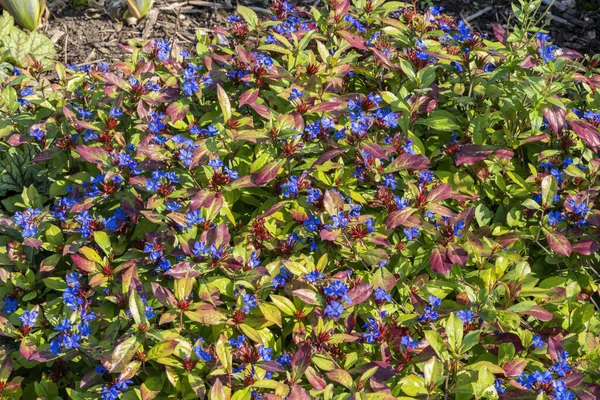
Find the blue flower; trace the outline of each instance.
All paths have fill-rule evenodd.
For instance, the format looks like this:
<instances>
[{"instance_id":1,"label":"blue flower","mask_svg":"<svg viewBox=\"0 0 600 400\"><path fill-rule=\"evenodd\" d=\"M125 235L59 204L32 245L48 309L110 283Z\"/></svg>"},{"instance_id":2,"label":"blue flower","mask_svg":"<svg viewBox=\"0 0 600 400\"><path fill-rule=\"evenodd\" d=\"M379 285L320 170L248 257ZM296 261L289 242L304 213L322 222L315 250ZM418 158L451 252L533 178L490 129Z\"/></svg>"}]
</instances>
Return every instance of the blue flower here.
<instances>
[{"instance_id":1,"label":"blue flower","mask_svg":"<svg viewBox=\"0 0 600 400\"><path fill-rule=\"evenodd\" d=\"M273 278L271 282L272 282L274 288L277 289L284 287L288 280L292 278L293 276L289 270L286 267L282 266L278 275L277 275Z\"/></svg>"},{"instance_id":2,"label":"blue flower","mask_svg":"<svg viewBox=\"0 0 600 400\"><path fill-rule=\"evenodd\" d=\"M166 127L166 126L163 121L165 117L165 115L161 113L155 112L154 111L150 113L150 115L151 120L148 124L149 131L152 133L157 134L161 133Z\"/></svg>"},{"instance_id":3,"label":"blue flower","mask_svg":"<svg viewBox=\"0 0 600 400\"><path fill-rule=\"evenodd\" d=\"M474 313L470 310L461 310L456 313L456 317L460 318L463 323L471 323L475 317Z\"/></svg>"},{"instance_id":4,"label":"blue flower","mask_svg":"<svg viewBox=\"0 0 600 400\"><path fill-rule=\"evenodd\" d=\"M457 29L459 31L454 35L454 39L460 41L465 41L473 38L473 35L470 30L466 24L463 20L458 21L458 25Z\"/></svg>"},{"instance_id":5,"label":"blue flower","mask_svg":"<svg viewBox=\"0 0 600 400\"><path fill-rule=\"evenodd\" d=\"M543 62L547 63L555 60L555 52L558 48L557 46L549 44L551 38L549 35L539 32L536 35L539 42L538 53Z\"/></svg>"},{"instance_id":6,"label":"blue flower","mask_svg":"<svg viewBox=\"0 0 600 400\"><path fill-rule=\"evenodd\" d=\"M494 382L494 387L496 390L498 394L502 394L506 392L506 387L505 389L502 385L502 379L496 379Z\"/></svg>"},{"instance_id":7,"label":"blue flower","mask_svg":"<svg viewBox=\"0 0 600 400\"><path fill-rule=\"evenodd\" d=\"M437 307L441 305L441 299L433 295L430 295L428 298L429 304L433 307Z\"/></svg>"},{"instance_id":8,"label":"blue flower","mask_svg":"<svg viewBox=\"0 0 600 400\"><path fill-rule=\"evenodd\" d=\"M374 293L375 299L379 302L387 302L391 301L391 295L388 293L383 289L379 287L377 288L376 288Z\"/></svg>"},{"instance_id":9,"label":"blue flower","mask_svg":"<svg viewBox=\"0 0 600 400\"><path fill-rule=\"evenodd\" d=\"M307 282L313 284L324 279L324 275L321 271L314 270L304 276Z\"/></svg>"},{"instance_id":10,"label":"blue flower","mask_svg":"<svg viewBox=\"0 0 600 400\"><path fill-rule=\"evenodd\" d=\"M334 319L338 319L344 311L344 308L342 304L336 301L332 301L331 303L327 305L324 311L327 316Z\"/></svg>"},{"instance_id":11,"label":"blue flower","mask_svg":"<svg viewBox=\"0 0 600 400\"><path fill-rule=\"evenodd\" d=\"M453 61L449 64L452 66L456 69L457 72L463 72L463 68L462 65L454 61Z\"/></svg>"},{"instance_id":12,"label":"blue flower","mask_svg":"<svg viewBox=\"0 0 600 400\"><path fill-rule=\"evenodd\" d=\"M537 335L532 338L532 345L531 345L533 349L540 349L544 347L545 345L545 343L540 336Z\"/></svg>"},{"instance_id":13,"label":"blue flower","mask_svg":"<svg viewBox=\"0 0 600 400\"><path fill-rule=\"evenodd\" d=\"M406 335L401 338L401 345L405 346L406 347L410 347L414 348L418 346L418 342L412 339L410 336Z\"/></svg>"},{"instance_id":14,"label":"blue flower","mask_svg":"<svg viewBox=\"0 0 600 400\"><path fill-rule=\"evenodd\" d=\"M202 360L205 362L211 361L212 357L209 353L202 349L203 348L199 345L198 345L193 348L193 349L198 359Z\"/></svg>"},{"instance_id":15,"label":"blue flower","mask_svg":"<svg viewBox=\"0 0 600 400\"><path fill-rule=\"evenodd\" d=\"M297 99L303 96L303 92L302 92L295 88L292 88L291 92L288 98L288 100L292 101Z\"/></svg>"},{"instance_id":16,"label":"blue flower","mask_svg":"<svg viewBox=\"0 0 600 400\"><path fill-rule=\"evenodd\" d=\"M341 228L346 227L349 221L347 217L345 215L343 211L339 211L337 215L334 215L330 218L332 218L333 222L332 228Z\"/></svg>"},{"instance_id":17,"label":"blue flower","mask_svg":"<svg viewBox=\"0 0 600 400\"><path fill-rule=\"evenodd\" d=\"M21 322L23 327L32 327L35 325L38 314L38 312L36 311L25 311L19 318Z\"/></svg>"},{"instance_id":18,"label":"blue flower","mask_svg":"<svg viewBox=\"0 0 600 400\"><path fill-rule=\"evenodd\" d=\"M272 353L273 349L262 345L260 345L258 349L258 352L263 360L268 362L272 360Z\"/></svg>"},{"instance_id":19,"label":"blue flower","mask_svg":"<svg viewBox=\"0 0 600 400\"><path fill-rule=\"evenodd\" d=\"M229 344L234 347L241 348L246 340L246 336L242 335L240 335L236 338L238 339L233 338L229 339Z\"/></svg>"},{"instance_id":20,"label":"blue flower","mask_svg":"<svg viewBox=\"0 0 600 400\"><path fill-rule=\"evenodd\" d=\"M291 363L292 360L290 355L286 353L284 354L283 354L278 357L277 356L276 362L280 364L282 367L286 365Z\"/></svg>"},{"instance_id":21,"label":"blue flower","mask_svg":"<svg viewBox=\"0 0 600 400\"><path fill-rule=\"evenodd\" d=\"M13 218L16 224L22 228L22 234L23 238L34 237L37 235L38 230L38 226L36 220L39 215L41 215L41 210L30 208L23 212L16 212Z\"/></svg>"},{"instance_id":22,"label":"blue flower","mask_svg":"<svg viewBox=\"0 0 600 400\"><path fill-rule=\"evenodd\" d=\"M303 223L305 227L308 231L316 231L321 223L320 219L316 216L314 215L310 215L308 219L303 222Z\"/></svg>"},{"instance_id":23,"label":"blue flower","mask_svg":"<svg viewBox=\"0 0 600 400\"><path fill-rule=\"evenodd\" d=\"M436 320L439 316L438 312L437 311L432 308L434 307L426 306L423 313L417 318L419 322L431 322Z\"/></svg>"},{"instance_id":24,"label":"blue flower","mask_svg":"<svg viewBox=\"0 0 600 400\"><path fill-rule=\"evenodd\" d=\"M4 298L5 305L4 303L4 311L9 314L17 310L18 306L18 302L16 298L7 297Z\"/></svg>"},{"instance_id":25,"label":"blue flower","mask_svg":"<svg viewBox=\"0 0 600 400\"><path fill-rule=\"evenodd\" d=\"M465 226L465 222L463 221L458 221L456 225L454 227L454 236L456 236L463 239L462 232L463 231Z\"/></svg>"},{"instance_id":26,"label":"blue flower","mask_svg":"<svg viewBox=\"0 0 600 400\"><path fill-rule=\"evenodd\" d=\"M492 63L489 62L485 64L484 68L484 72L488 73L493 72L496 68L496 66Z\"/></svg>"},{"instance_id":27,"label":"blue flower","mask_svg":"<svg viewBox=\"0 0 600 400\"><path fill-rule=\"evenodd\" d=\"M299 186L298 177L296 176L292 176L288 181L281 185L281 188L283 196L287 198L291 197L295 197L298 195L299 191Z\"/></svg>"},{"instance_id":28,"label":"blue flower","mask_svg":"<svg viewBox=\"0 0 600 400\"><path fill-rule=\"evenodd\" d=\"M366 32L366 28L362 25L360 21L359 21L351 15L349 14L347 14L344 19L347 22L351 23L351 24L358 32L363 33L361 32Z\"/></svg>"},{"instance_id":29,"label":"blue flower","mask_svg":"<svg viewBox=\"0 0 600 400\"><path fill-rule=\"evenodd\" d=\"M256 295L244 294L243 297L243 303L242 312L247 313L249 313L252 308L256 308L257 306L257 300Z\"/></svg>"},{"instance_id":30,"label":"blue flower","mask_svg":"<svg viewBox=\"0 0 600 400\"><path fill-rule=\"evenodd\" d=\"M254 250L251 254L249 261L245 264L248 264L246 265L253 268L259 266L261 262L259 257Z\"/></svg>"},{"instance_id":31,"label":"blue flower","mask_svg":"<svg viewBox=\"0 0 600 400\"><path fill-rule=\"evenodd\" d=\"M316 202L321 198L322 194L320 190L315 188L311 188L307 190L307 202L311 203L315 203Z\"/></svg>"},{"instance_id":32,"label":"blue flower","mask_svg":"<svg viewBox=\"0 0 600 400\"><path fill-rule=\"evenodd\" d=\"M412 241L419 237L420 235L419 229L416 227L412 227L414 228L403 228L403 231L408 241Z\"/></svg>"},{"instance_id":33,"label":"blue flower","mask_svg":"<svg viewBox=\"0 0 600 400\"><path fill-rule=\"evenodd\" d=\"M553 226L555 226L556 225L565 219L561 212L557 211L552 211L548 213L548 218L549 216L548 223Z\"/></svg>"},{"instance_id":34,"label":"blue flower","mask_svg":"<svg viewBox=\"0 0 600 400\"><path fill-rule=\"evenodd\" d=\"M332 282L327 286L323 288L324 294L332 298L340 298L344 301L348 302L350 305L352 301L348 295L348 286L343 282L338 280L333 282Z\"/></svg>"},{"instance_id":35,"label":"blue flower","mask_svg":"<svg viewBox=\"0 0 600 400\"><path fill-rule=\"evenodd\" d=\"M377 321L373 317L369 317L367 322L363 326L362 328L367 330L367 332L363 332L362 335L363 339L368 343L376 343L377 339L381 337L381 332L380 334Z\"/></svg>"}]
</instances>

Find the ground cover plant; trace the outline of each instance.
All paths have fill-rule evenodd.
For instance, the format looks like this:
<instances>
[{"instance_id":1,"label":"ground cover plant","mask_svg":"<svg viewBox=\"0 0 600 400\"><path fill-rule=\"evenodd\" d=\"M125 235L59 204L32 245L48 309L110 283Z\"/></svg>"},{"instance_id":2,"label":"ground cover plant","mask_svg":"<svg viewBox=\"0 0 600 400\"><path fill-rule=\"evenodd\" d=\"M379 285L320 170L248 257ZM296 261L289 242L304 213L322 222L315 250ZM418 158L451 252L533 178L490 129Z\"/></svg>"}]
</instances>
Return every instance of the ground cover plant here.
<instances>
[{"instance_id":1,"label":"ground cover plant","mask_svg":"<svg viewBox=\"0 0 600 400\"><path fill-rule=\"evenodd\" d=\"M273 19L260 20L251 9L240 7L227 26L199 39L194 49L180 49L163 40L151 41L121 63L79 67L57 64L50 76L41 63L18 69L0 85L2 192L0 268L0 396L7 399L393 399L480 399L485 398L594 399L600 396L597 288L600 214L598 210L600 62L554 45L531 17L541 2L525 1L515 8L515 24L486 39L435 7L420 15L411 3L332 0L322 9L297 8L280 0L272 4Z\"/></svg>"}]
</instances>

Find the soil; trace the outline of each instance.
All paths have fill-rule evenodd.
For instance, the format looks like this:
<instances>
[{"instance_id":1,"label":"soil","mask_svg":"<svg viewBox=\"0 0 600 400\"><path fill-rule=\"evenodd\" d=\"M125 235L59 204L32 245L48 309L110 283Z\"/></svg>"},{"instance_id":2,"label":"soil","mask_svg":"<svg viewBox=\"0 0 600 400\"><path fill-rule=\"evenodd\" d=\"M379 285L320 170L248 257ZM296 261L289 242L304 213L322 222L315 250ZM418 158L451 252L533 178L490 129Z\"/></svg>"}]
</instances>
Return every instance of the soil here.
<instances>
[{"instance_id":1,"label":"soil","mask_svg":"<svg viewBox=\"0 0 600 400\"><path fill-rule=\"evenodd\" d=\"M237 2L252 6L265 8L268 4L268 0L154 0L155 18L146 18L130 25L126 22L118 21L105 14L103 8L83 7L73 7L70 0L50 0L49 5L51 16L42 31L53 39L58 49L60 62L78 64L87 64L102 61L114 61L122 57L123 53L118 44L138 39L165 38L176 41L184 47L191 45L195 39L197 30L225 24L227 15L234 11ZM600 54L600 0L571 0L572 4L564 12L553 6L551 12L557 18L548 22L547 28L557 45L589 54ZM474 30L484 33L491 33L491 22L506 24L511 13L511 0L430 0L418 2L424 8L432 4L445 7L445 13L466 19ZM293 2L298 5L311 6L324 0L298 0ZM568 0L555 0L556 3L566 3ZM477 16L478 11L486 11Z\"/></svg>"}]
</instances>

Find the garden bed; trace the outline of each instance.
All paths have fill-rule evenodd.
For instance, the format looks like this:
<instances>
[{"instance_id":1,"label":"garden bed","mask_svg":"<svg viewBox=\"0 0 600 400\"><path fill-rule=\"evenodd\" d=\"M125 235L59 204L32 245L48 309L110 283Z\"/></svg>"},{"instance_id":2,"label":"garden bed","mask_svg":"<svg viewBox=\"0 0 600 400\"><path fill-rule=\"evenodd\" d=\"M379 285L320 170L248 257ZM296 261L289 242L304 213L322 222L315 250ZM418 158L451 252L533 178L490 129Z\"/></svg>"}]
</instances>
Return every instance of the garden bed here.
<instances>
[{"instance_id":1,"label":"garden bed","mask_svg":"<svg viewBox=\"0 0 600 400\"><path fill-rule=\"evenodd\" d=\"M138 39L167 38L181 44L190 44L195 40L196 30L225 24L227 15L235 10L222 1L214 2L215 6L201 5L197 2L157 0L154 9L158 11L156 21L152 18L142 20L133 26L114 20L104 13L102 9L85 7L71 7L63 1L55 1L50 3L52 15L48 23L43 29L44 33L53 38L58 47L59 59L64 62L80 64L114 60L121 54L119 44ZM548 29L558 46L570 48L583 53L592 54L600 53L600 8L597 0L590 1L577 1L576 6L563 13L553 7L554 15L558 18L549 22ZM457 0L436 3L444 6L448 14L467 19L476 31L491 33L491 23L505 24L511 12L510 0L484 0L477 2ZM250 0L242 3L264 8L265 2L261 0ZM298 5L309 6L323 1L296 1ZM490 9L478 16L478 11Z\"/></svg>"}]
</instances>

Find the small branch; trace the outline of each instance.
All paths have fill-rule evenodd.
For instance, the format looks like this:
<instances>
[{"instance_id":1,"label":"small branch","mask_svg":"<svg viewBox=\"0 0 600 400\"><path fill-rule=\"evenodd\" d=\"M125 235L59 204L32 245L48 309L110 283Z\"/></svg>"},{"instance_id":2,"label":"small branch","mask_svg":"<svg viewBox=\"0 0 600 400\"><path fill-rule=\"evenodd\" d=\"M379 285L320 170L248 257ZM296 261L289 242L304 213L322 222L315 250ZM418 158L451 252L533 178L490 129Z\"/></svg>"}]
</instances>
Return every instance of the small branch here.
<instances>
[{"instance_id":1,"label":"small branch","mask_svg":"<svg viewBox=\"0 0 600 400\"><path fill-rule=\"evenodd\" d=\"M469 22L476 19L477 18L492 10L493 8L494 7L490 5L467 17L465 19L466 22Z\"/></svg>"}]
</instances>

